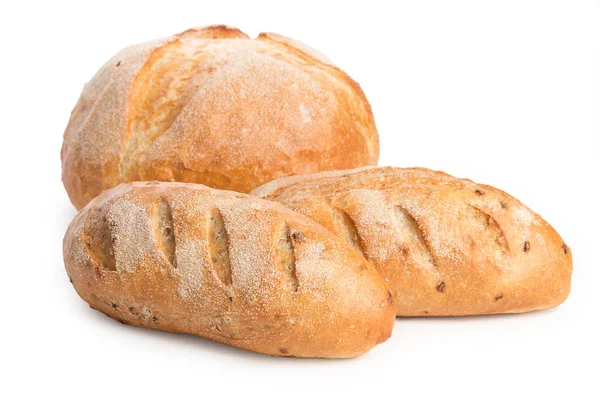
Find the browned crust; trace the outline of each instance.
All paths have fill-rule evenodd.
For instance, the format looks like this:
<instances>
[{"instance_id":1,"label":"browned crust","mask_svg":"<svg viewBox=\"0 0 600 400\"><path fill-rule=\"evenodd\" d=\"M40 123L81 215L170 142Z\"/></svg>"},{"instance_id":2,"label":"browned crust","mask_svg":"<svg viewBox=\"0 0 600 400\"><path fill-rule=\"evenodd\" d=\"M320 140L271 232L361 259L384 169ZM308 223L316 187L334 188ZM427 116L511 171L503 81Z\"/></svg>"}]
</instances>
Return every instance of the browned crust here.
<instances>
[{"instance_id":1,"label":"browned crust","mask_svg":"<svg viewBox=\"0 0 600 400\"><path fill-rule=\"evenodd\" d=\"M64 184L74 205L79 209L99 193L120 183L141 180L181 181L203 183L213 187L246 192L263 183L284 176L376 164L379 153L378 137L370 106L358 84L317 52L298 42L277 34L263 33L253 40L236 28L220 26L191 29L173 37L130 47L120 52L103 67L84 89L65 132L61 154Z\"/></svg>"},{"instance_id":2,"label":"browned crust","mask_svg":"<svg viewBox=\"0 0 600 400\"><path fill-rule=\"evenodd\" d=\"M171 332L189 333L247 350L281 356L343 358L359 356L391 335L396 308L387 286L373 267L356 251L318 224L275 203L242 194L211 189L197 184L149 182L119 185L94 199L73 220L64 238L64 259L67 273L79 295L94 308L123 323Z\"/></svg>"},{"instance_id":3,"label":"browned crust","mask_svg":"<svg viewBox=\"0 0 600 400\"><path fill-rule=\"evenodd\" d=\"M345 108L340 109L340 113L350 112L351 114L348 119L351 121L356 119L362 120L368 129L363 129L358 132L364 137L370 158L367 165L376 165L379 157L379 142L371 107L360 85L347 74L332 63L326 56L304 44L300 42L275 33L260 33L256 40L267 40L278 43L286 48L289 52L294 54L302 59L308 64L317 63L320 68L328 73L330 77L338 79L348 85L352 94L356 96L360 104L364 109L362 114L353 112L355 108L348 104L345 104Z\"/></svg>"},{"instance_id":4,"label":"browned crust","mask_svg":"<svg viewBox=\"0 0 600 400\"><path fill-rule=\"evenodd\" d=\"M562 303L569 295L572 269L572 252L558 234L548 223L513 197L498 189L422 168L367 167L348 171L337 171L279 179L256 189L251 193L266 199L278 201L295 211L305 214L340 236L348 238L348 232L332 216L332 207L343 210L351 219L364 255L382 274L396 298L398 316L468 315L523 312L554 307Z\"/></svg>"},{"instance_id":5,"label":"browned crust","mask_svg":"<svg viewBox=\"0 0 600 400\"><path fill-rule=\"evenodd\" d=\"M207 39L250 39L250 37L243 32L237 28L230 26L221 24L219 25L212 25L203 27L195 28L191 28L174 36L181 37L188 35L192 35L196 37L201 37Z\"/></svg>"}]
</instances>

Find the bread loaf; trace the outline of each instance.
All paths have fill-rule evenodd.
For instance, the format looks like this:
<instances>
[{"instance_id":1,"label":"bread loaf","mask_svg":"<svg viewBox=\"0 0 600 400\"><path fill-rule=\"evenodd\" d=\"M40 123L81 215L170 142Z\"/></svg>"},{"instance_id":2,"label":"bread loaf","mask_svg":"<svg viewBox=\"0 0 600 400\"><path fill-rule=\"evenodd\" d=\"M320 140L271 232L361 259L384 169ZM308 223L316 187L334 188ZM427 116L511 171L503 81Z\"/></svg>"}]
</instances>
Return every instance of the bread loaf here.
<instances>
[{"instance_id":1,"label":"bread loaf","mask_svg":"<svg viewBox=\"0 0 600 400\"><path fill-rule=\"evenodd\" d=\"M66 127L61 155L64 185L73 204L79 209L104 190L125 182L152 180L202 183L215 188L246 192L263 183L284 176L377 164L379 150L378 138L370 106L358 84L319 53L296 41L276 34L263 33L253 40L236 28L221 25L189 30L175 36L129 47L120 52L105 64L85 87Z\"/></svg>"},{"instance_id":2,"label":"bread loaf","mask_svg":"<svg viewBox=\"0 0 600 400\"><path fill-rule=\"evenodd\" d=\"M444 173L424 169L368 168L331 172L280 179L256 189L253 194L275 201L310 217L349 242L377 268L388 283L396 300L398 316L423 316L466 315L523 312L554 307L563 302L569 294L572 268L571 251L552 227L520 202L503 191L464 179L458 179Z\"/></svg>"},{"instance_id":3,"label":"bread loaf","mask_svg":"<svg viewBox=\"0 0 600 400\"><path fill-rule=\"evenodd\" d=\"M171 332L194 334L243 349L279 356L344 358L358 356L390 337L395 317L395 306L388 288L372 265L344 241L314 222L275 203L247 195L211 189L195 183L125 183L105 192L86 206L71 223L64 239L64 259L68 275L79 295L94 308L123 323Z\"/></svg>"}]
</instances>

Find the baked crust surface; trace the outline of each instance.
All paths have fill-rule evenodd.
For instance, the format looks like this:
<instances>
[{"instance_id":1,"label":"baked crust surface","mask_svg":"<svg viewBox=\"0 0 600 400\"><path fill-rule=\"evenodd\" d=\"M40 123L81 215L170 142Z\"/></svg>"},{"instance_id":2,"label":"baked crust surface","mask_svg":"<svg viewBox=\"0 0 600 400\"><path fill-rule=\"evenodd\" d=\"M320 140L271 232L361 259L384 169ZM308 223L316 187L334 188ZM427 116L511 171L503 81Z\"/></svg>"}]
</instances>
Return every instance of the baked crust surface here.
<instances>
[{"instance_id":1,"label":"baked crust surface","mask_svg":"<svg viewBox=\"0 0 600 400\"><path fill-rule=\"evenodd\" d=\"M64 260L68 275L79 295L94 308L122 323L170 332L189 333L247 350L278 356L343 358L358 356L390 337L395 318L395 305L391 294L375 268L344 241L311 220L278 204L247 195L214 189L195 184L150 182L119 185L95 198L75 217L64 238Z\"/></svg>"},{"instance_id":2,"label":"baked crust surface","mask_svg":"<svg viewBox=\"0 0 600 400\"><path fill-rule=\"evenodd\" d=\"M254 190L251 194L279 202L293 210L308 216L345 239L364 255L379 270L395 296L398 316L448 316L523 312L554 307L562 303L569 295L572 269L572 252L558 234L548 223L512 196L496 188L453 177L445 173L418 168L367 167L348 171L325 172L276 180Z\"/></svg>"},{"instance_id":3,"label":"baked crust surface","mask_svg":"<svg viewBox=\"0 0 600 400\"><path fill-rule=\"evenodd\" d=\"M253 40L235 27L211 26L186 31L175 36L129 47L123 50L105 64L84 88L66 129L61 154L64 185L73 204L79 209L101 192L124 182L154 180L202 183L212 187L245 192L271 180L285 176L377 164L379 152L378 136L369 103L358 84L319 53L300 42L273 33L263 33Z\"/></svg>"}]
</instances>

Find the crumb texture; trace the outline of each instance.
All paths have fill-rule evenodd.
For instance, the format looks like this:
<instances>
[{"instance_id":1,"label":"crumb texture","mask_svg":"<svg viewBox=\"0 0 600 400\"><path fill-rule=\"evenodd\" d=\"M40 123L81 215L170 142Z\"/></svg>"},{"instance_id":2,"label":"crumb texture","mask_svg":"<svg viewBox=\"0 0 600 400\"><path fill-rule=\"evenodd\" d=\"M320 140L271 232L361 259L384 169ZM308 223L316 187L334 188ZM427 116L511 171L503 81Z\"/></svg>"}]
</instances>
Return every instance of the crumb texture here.
<instances>
[{"instance_id":1,"label":"crumb texture","mask_svg":"<svg viewBox=\"0 0 600 400\"><path fill-rule=\"evenodd\" d=\"M159 198L152 204L152 220L154 223L154 230L158 245L168 262L175 268L177 267L176 258L176 249L175 234L173 224L173 220L168 202L164 198Z\"/></svg>"},{"instance_id":2,"label":"crumb texture","mask_svg":"<svg viewBox=\"0 0 600 400\"><path fill-rule=\"evenodd\" d=\"M286 224L282 224L277 237L277 249L278 257L282 274L283 274L287 289L297 293L299 286L298 279L296 275L296 260L294 246L292 241L292 237L289 226Z\"/></svg>"},{"instance_id":3,"label":"crumb texture","mask_svg":"<svg viewBox=\"0 0 600 400\"><path fill-rule=\"evenodd\" d=\"M362 240L359 234L355 223L348 213L341 209L333 207L331 210L336 226L336 231L343 233L342 236L358 251L362 254L364 254L364 250L362 244Z\"/></svg>"},{"instance_id":4,"label":"crumb texture","mask_svg":"<svg viewBox=\"0 0 600 400\"><path fill-rule=\"evenodd\" d=\"M229 238L223 217L218 209L213 209L210 214L209 231L209 246L212 264L214 269L222 284L228 286L232 284L232 278L231 265L229 255Z\"/></svg>"}]
</instances>

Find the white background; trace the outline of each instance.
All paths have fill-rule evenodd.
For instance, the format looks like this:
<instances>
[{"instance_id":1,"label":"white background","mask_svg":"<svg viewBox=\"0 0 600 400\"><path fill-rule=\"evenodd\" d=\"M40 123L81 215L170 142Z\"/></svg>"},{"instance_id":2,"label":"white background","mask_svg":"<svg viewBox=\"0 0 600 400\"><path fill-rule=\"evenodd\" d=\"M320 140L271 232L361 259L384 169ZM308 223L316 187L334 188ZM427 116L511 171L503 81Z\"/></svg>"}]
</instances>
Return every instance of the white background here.
<instances>
[{"instance_id":1,"label":"white background","mask_svg":"<svg viewBox=\"0 0 600 400\"><path fill-rule=\"evenodd\" d=\"M58 395L62 398L215 398L296 397L442 399L598 398L600 266L599 201L600 140L598 128L599 15L596 3L581 1L512 1L310 2L212 1L102 2L2 2L0 9L1 50L0 67L2 206L1 374L0 397L7 399ZM322 51L361 84L374 110L382 146L380 165L429 167L499 187L520 199L552 224L572 248L574 259L573 291L566 303L554 310L511 316L397 319L392 338L361 358L345 361L284 359L253 354L190 336L169 334L124 326L90 309L73 291L62 265L61 242L65 230L75 213L61 184L59 152L62 134L83 85L109 57L127 45L214 23L234 24L252 36L267 30L296 38Z\"/></svg>"}]
</instances>

